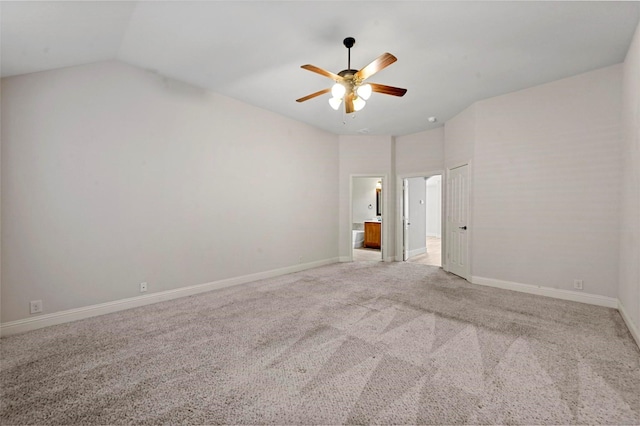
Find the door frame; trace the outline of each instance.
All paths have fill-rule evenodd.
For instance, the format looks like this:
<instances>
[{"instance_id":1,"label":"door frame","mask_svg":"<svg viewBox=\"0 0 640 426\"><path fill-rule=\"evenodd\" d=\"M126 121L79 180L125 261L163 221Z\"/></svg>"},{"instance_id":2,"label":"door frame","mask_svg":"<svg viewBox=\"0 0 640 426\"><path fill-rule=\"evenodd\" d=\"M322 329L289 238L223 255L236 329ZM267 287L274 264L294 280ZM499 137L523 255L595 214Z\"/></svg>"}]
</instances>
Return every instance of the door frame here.
<instances>
[{"instance_id":1,"label":"door frame","mask_svg":"<svg viewBox=\"0 0 640 426\"><path fill-rule=\"evenodd\" d=\"M394 260L388 256L387 244L389 232L389 226L388 213L390 212L389 205L390 200L389 195L390 186L388 183L388 173L368 173L366 174L350 174L349 179L349 240L350 244L349 257L349 262L353 262L353 236L352 232L353 216L353 184L354 178L377 178L381 179L382 183L381 230L381 261L389 262Z\"/></svg>"},{"instance_id":2,"label":"door frame","mask_svg":"<svg viewBox=\"0 0 640 426\"><path fill-rule=\"evenodd\" d=\"M404 199L403 188L403 181L408 178L423 177L427 178L433 176L439 175L442 176L441 191L441 227L442 233L446 232L445 225L443 220L445 212L445 199L444 195L446 191L444 186L445 174L444 170L439 169L425 172L419 172L398 174L396 181L396 231L396 253L395 260L400 262L404 261L403 258L404 249L403 242L404 236L403 217L402 219ZM444 269L445 264L444 245L441 254L441 264ZM441 244L445 239L441 238Z\"/></svg>"},{"instance_id":3,"label":"door frame","mask_svg":"<svg viewBox=\"0 0 640 426\"><path fill-rule=\"evenodd\" d=\"M448 241L449 235L447 227L448 201L447 195L448 193L448 184L450 171L463 166L467 166L468 189L467 194L468 199L467 204L468 209L467 216L467 240L466 238L467 264L466 277L461 277L471 282L472 245L471 243L473 236L473 199L472 160L468 160L452 164L447 166L443 178L442 186L443 208L443 217L442 230L445 237L441 239L442 245L443 270L450 272L447 261L449 252Z\"/></svg>"},{"instance_id":4,"label":"door frame","mask_svg":"<svg viewBox=\"0 0 640 426\"><path fill-rule=\"evenodd\" d=\"M408 226L406 222L409 218L407 217L409 213L409 192L408 194L409 188L408 178L403 178L401 187L402 187L400 215L399 214L400 223L400 227L402 240L401 249L401 260L404 261L408 260L409 257L408 252L409 250L407 241L409 240L410 236L410 232Z\"/></svg>"}]
</instances>

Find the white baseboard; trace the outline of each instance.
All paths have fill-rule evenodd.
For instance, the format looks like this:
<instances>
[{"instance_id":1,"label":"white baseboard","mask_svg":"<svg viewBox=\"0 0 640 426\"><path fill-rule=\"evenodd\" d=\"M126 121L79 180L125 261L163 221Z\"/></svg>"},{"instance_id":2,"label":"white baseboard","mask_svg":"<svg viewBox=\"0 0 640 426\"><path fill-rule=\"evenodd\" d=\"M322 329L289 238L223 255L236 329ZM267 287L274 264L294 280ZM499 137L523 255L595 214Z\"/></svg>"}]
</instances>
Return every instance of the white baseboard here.
<instances>
[{"instance_id":1,"label":"white baseboard","mask_svg":"<svg viewBox=\"0 0 640 426\"><path fill-rule=\"evenodd\" d=\"M23 319L0 324L0 336L7 336L74 321L124 310L214 290L250 282L302 271L338 262L339 258L331 258L322 260L236 277L155 293L78 308L41 315L36 317Z\"/></svg>"},{"instance_id":2,"label":"white baseboard","mask_svg":"<svg viewBox=\"0 0 640 426\"><path fill-rule=\"evenodd\" d=\"M618 309L618 299L604 296L587 293L573 291L513 282L475 276L470 278L472 283L487 286L510 290L539 295L560 299Z\"/></svg>"},{"instance_id":3,"label":"white baseboard","mask_svg":"<svg viewBox=\"0 0 640 426\"><path fill-rule=\"evenodd\" d=\"M347 256L340 256L339 258L339 262L350 262L352 261L351 257Z\"/></svg>"},{"instance_id":4,"label":"white baseboard","mask_svg":"<svg viewBox=\"0 0 640 426\"><path fill-rule=\"evenodd\" d=\"M423 248L413 249L415 250L410 250L408 254L409 258L422 254L427 252L426 247L421 247Z\"/></svg>"},{"instance_id":5,"label":"white baseboard","mask_svg":"<svg viewBox=\"0 0 640 426\"><path fill-rule=\"evenodd\" d=\"M623 304L618 299L618 309L631 334L640 349L640 332L637 325L636 325L628 314Z\"/></svg>"}]
</instances>

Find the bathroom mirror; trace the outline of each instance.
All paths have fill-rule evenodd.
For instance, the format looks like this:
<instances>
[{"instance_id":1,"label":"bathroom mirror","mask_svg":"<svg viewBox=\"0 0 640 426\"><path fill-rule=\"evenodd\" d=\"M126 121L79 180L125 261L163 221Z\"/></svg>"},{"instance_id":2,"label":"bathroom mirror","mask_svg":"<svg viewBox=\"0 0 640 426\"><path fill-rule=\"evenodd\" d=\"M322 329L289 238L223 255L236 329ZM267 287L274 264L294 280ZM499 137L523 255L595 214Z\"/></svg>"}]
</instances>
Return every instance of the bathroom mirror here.
<instances>
[{"instance_id":1,"label":"bathroom mirror","mask_svg":"<svg viewBox=\"0 0 640 426\"><path fill-rule=\"evenodd\" d=\"M376 188L376 214L377 216L381 216L381 190L380 188Z\"/></svg>"}]
</instances>

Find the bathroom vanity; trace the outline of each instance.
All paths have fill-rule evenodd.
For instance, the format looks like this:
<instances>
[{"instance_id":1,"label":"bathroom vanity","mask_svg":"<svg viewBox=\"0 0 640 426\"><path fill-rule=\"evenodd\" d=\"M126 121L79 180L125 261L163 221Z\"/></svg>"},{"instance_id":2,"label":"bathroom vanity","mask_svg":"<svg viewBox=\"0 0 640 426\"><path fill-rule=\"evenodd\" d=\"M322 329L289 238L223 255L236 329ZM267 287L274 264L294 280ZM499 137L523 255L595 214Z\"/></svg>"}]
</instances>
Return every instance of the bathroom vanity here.
<instances>
[{"instance_id":1,"label":"bathroom vanity","mask_svg":"<svg viewBox=\"0 0 640 426\"><path fill-rule=\"evenodd\" d=\"M381 246L381 222L375 221L364 221L364 248L375 248L379 249Z\"/></svg>"}]
</instances>

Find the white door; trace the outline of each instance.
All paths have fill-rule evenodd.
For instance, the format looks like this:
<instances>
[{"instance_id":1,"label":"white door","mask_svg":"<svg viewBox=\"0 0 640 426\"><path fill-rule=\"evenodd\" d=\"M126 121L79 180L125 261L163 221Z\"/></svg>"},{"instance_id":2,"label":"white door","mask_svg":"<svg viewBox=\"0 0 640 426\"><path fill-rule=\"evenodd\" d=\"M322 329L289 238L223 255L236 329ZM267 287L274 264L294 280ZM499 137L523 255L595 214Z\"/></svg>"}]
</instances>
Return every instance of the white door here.
<instances>
[{"instance_id":1,"label":"white door","mask_svg":"<svg viewBox=\"0 0 640 426\"><path fill-rule=\"evenodd\" d=\"M469 204L468 165L462 166L448 170L447 185L447 206L446 213L447 237L447 267L450 272L469 280L469 257L468 230Z\"/></svg>"},{"instance_id":2,"label":"white door","mask_svg":"<svg viewBox=\"0 0 640 426\"><path fill-rule=\"evenodd\" d=\"M408 260L409 256L409 228L410 224L409 219L409 192L408 183L407 179L403 179L403 185L402 189L403 191L402 214L403 236L403 261Z\"/></svg>"}]
</instances>

